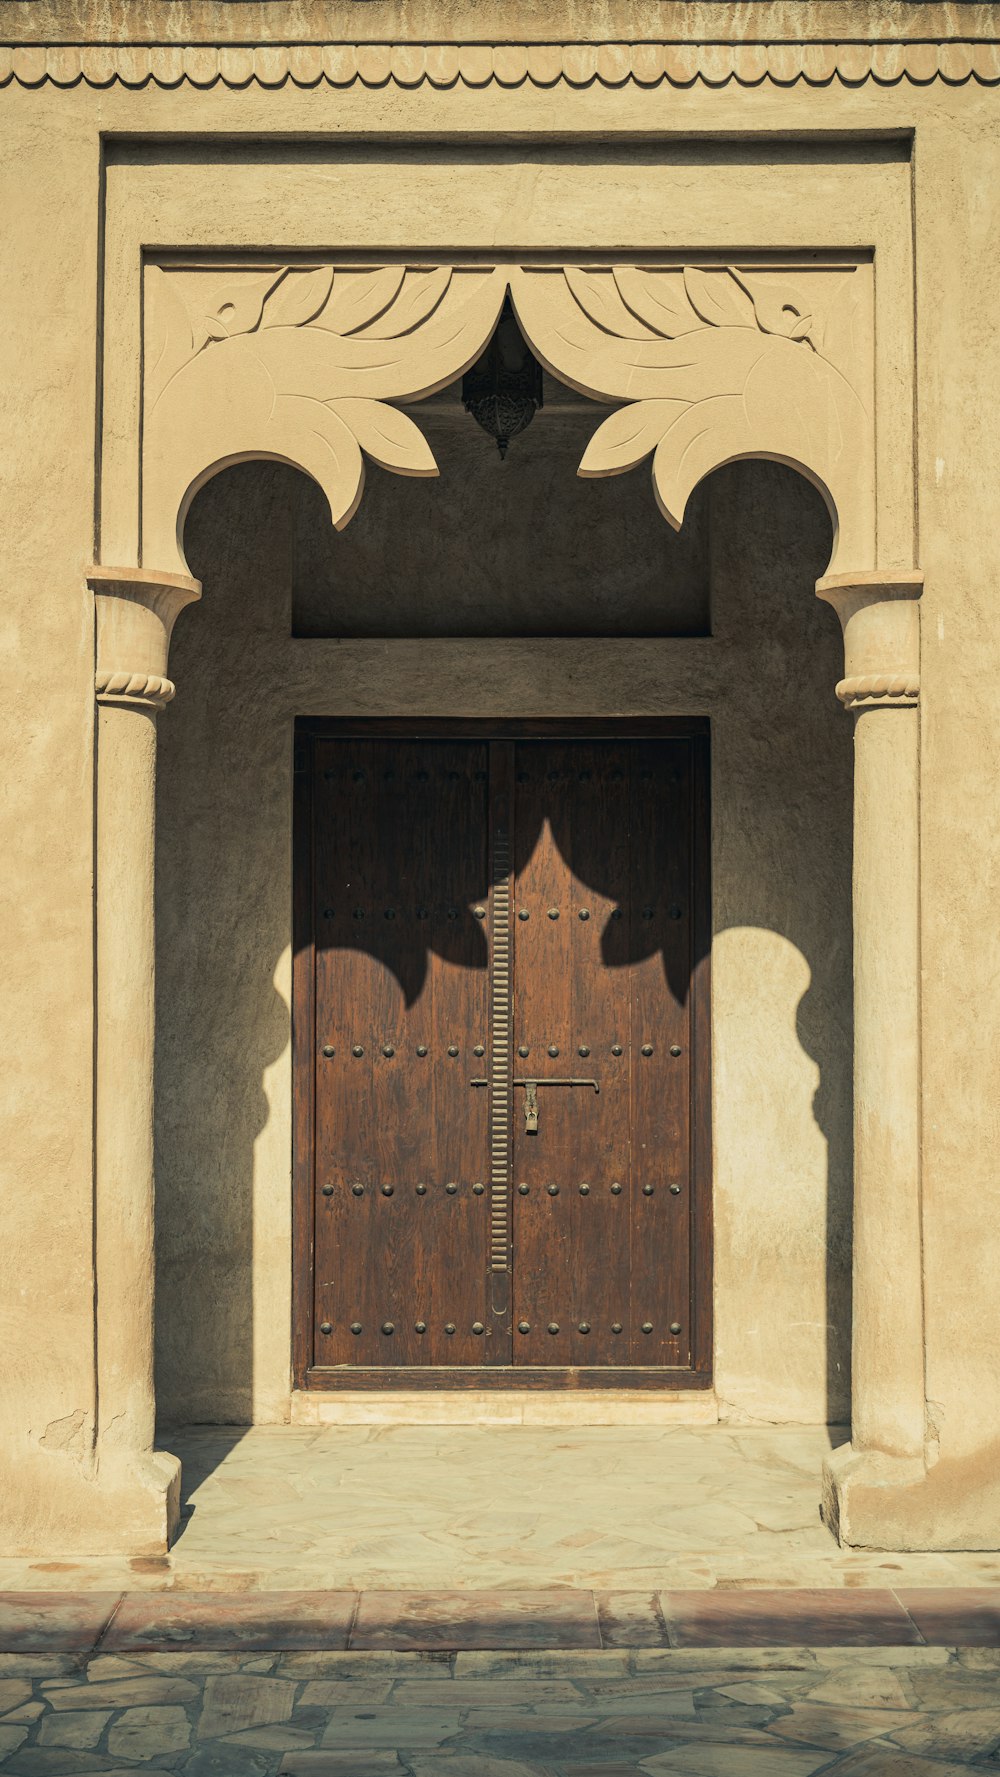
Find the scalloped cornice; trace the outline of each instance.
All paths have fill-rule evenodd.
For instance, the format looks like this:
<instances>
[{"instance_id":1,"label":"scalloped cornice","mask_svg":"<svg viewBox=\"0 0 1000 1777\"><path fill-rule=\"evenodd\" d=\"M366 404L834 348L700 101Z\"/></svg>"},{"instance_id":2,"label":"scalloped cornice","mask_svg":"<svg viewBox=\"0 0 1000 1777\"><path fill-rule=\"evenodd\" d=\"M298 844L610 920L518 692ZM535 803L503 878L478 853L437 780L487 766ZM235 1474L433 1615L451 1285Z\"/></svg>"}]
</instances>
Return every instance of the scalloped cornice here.
<instances>
[{"instance_id":1,"label":"scalloped cornice","mask_svg":"<svg viewBox=\"0 0 1000 1777\"><path fill-rule=\"evenodd\" d=\"M584 43L310 43L251 45L22 44L0 48L0 84L109 87L210 87L354 86L416 88L554 86L693 86L809 85L914 84L1000 84L1000 40L878 41L752 43L667 41Z\"/></svg>"}]
</instances>

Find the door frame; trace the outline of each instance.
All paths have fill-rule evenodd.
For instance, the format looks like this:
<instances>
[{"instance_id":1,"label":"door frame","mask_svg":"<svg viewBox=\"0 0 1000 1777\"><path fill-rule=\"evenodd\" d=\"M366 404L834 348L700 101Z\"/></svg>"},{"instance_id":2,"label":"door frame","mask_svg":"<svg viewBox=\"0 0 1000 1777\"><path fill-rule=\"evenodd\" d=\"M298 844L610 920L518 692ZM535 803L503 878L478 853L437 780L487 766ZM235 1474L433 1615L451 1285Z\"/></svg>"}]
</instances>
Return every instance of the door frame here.
<instances>
[{"instance_id":1,"label":"door frame","mask_svg":"<svg viewBox=\"0 0 1000 1777\"><path fill-rule=\"evenodd\" d=\"M711 880L710 726L708 717L637 717L440 718L383 717L304 717L296 719L294 740L292 882L292 1389L328 1394L344 1390L423 1390L600 1389L709 1390L713 1384L713 1271L711 977L712 909ZM383 737L398 739L688 739L692 744L693 825L692 840L692 942L696 959L691 980L692 1101L690 1122L691 1308L691 1366L684 1369L610 1368L582 1372L484 1366L465 1369L311 1369L314 1290L314 1096L315 1022L312 911L312 784L304 740Z\"/></svg>"}]
</instances>

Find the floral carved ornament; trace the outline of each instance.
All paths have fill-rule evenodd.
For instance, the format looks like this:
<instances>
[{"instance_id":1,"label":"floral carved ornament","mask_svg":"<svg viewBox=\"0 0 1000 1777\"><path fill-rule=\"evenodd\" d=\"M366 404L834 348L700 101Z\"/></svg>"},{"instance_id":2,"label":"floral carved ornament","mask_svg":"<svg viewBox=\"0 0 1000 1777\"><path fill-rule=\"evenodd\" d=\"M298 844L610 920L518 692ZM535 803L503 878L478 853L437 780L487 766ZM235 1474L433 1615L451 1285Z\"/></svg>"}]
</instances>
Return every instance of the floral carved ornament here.
<instances>
[{"instance_id":1,"label":"floral carved ornament","mask_svg":"<svg viewBox=\"0 0 1000 1777\"><path fill-rule=\"evenodd\" d=\"M691 490L712 468L741 457L764 456L795 465L818 485L835 517L841 554L862 559L874 529L870 280L864 267L653 267L390 266L236 271L150 267L146 306L143 471L143 559L184 572L182 537L187 508L199 487L219 468L251 458L273 458L299 466L323 487L336 528L347 525L363 494L366 456L394 473L425 478L439 473L430 448L415 419L396 403L414 403L453 382L476 360L493 332L509 287L522 331L549 373L614 411L597 426L578 469L583 478L621 474L651 455L656 499L669 522L679 529Z\"/></svg>"}]
</instances>

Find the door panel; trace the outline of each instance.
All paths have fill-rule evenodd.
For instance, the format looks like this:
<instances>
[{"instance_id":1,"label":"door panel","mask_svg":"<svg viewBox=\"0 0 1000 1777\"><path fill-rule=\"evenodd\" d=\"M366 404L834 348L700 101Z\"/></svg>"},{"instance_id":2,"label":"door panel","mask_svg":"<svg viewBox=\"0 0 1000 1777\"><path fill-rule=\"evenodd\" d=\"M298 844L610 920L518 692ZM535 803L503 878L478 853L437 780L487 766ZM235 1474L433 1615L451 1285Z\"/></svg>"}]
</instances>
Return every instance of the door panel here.
<instances>
[{"instance_id":1,"label":"door panel","mask_svg":"<svg viewBox=\"0 0 1000 1777\"><path fill-rule=\"evenodd\" d=\"M488 1041L490 1013L487 925L487 748L479 744L354 740L316 745L314 770L316 1083L315 1346L317 1361L338 1366L467 1365L481 1363L486 1321L487 1210L487 1104L468 1089L474 1049Z\"/></svg>"},{"instance_id":2,"label":"door panel","mask_svg":"<svg viewBox=\"0 0 1000 1777\"><path fill-rule=\"evenodd\" d=\"M455 1384L707 1385L710 1375L707 1125L707 911L705 749L701 734L497 736L473 729L448 738L344 734L314 724L302 734L297 846L295 1002L297 1263L297 1381L306 1387Z\"/></svg>"},{"instance_id":3,"label":"door panel","mask_svg":"<svg viewBox=\"0 0 1000 1777\"><path fill-rule=\"evenodd\" d=\"M691 1049L690 1010L692 878L690 747L678 742L668 749L646 741L633 747L630 760L631 928L630 1128L632 1138L630 1196L633 1229L629 1361L633 1364L687 1365L690 1361L691 1093Z\"/></svg>"},{"instance_id":4,"label":"door panel","mask_svg":"<svg viewBox=\"0 0 1000 1777\"><path fill-rule=\"evenodd\" d=\"M627 969L603 965L605 937L628 919L628 841L627 748L611 743L527 743L519 744L516 757L514 1034L516 1077L594 1079L599 1088L538 1085L538 1131L527 1134L524 1112L526 1088L514 1088L514 1361L544 1365L610 1364L627 1362L622 1337L611 1330L616 1321L626 1328L630 1266L628 1073L629 985Z\"/></svg>"},{"instance_id":5,"label":"door panel","mask_svg":"<svg viewBox=\"0 0 1000 1777\"><path fill-rule=\"evenodd\" d=\"M523 744L517 748L515 857L525 859L516 879L514 1047L522 1076L537 1076L538 1128L529 1133L522 1112L525 1089L514 1092L514 1361L541 1364L679 1365L688 1361L690 1155L687 990L690 973L690 759L685 742ZM597 1083L562 1086L543 1082L561 1077Z\"/></svg>"}]
</instances>

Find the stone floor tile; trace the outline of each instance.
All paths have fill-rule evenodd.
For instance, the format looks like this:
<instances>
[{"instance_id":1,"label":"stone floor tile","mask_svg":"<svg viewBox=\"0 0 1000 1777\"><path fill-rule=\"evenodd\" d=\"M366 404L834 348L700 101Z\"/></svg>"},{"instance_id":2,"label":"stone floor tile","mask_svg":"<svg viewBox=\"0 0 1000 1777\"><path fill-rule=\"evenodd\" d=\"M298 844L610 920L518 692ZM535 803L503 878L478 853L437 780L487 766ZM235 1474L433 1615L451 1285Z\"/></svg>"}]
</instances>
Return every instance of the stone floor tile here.
<instances>
[{"instance_id":1,"label":"stone floor tile","mask_svg":"<svg viewBox=\"0 0 1000 1777\"><path fill-rule=\"evenodd\" d=\"M593 1596L588 1592L551 1590L519 1593L489 1592L408 1593L388 1592L363 1592L351 1641L351 1649L368 1647L482 1649L577 1647L600 1648L600 1636Z\"/></svg>"},{"instance_id":2,"label":"stone floor tile","mask_svg":"<svg viewBox=\"0 0 1000 1777\"><path fill-rule=\"evenodd\" d=\"M388 1700L394 1684L394 1674L360 1676L345 1678L312 1680L306 1683L298 1698L299 1706L330 1708L384 1703ZM439 1702L442 1691L450 1691L451 1681L449 1676L439 1679L413 1680L413 1687L423 1695L428 1689Z\"/></svg>"},{"instance_id":3,"label":"stone floor tile","mask_svg":"<svg viewBox=\"0 0 1000 1777\"><path fill-rule=\"evenodd\" d=\"M439 1755L429 1759L418 1756L408 1760L415 1777L551 1777L550 1767L537 1762L527 1763L519 1759L511 1759L487 1753L470 1754L459 1752L444 1759Z\"/></svg>"},{"instance_id":4,"label":"stone floor tile","mask_svg":"<svg viewBox=\"0 0 1000 1777\"><path fill-rule=\"evenodd\" d=\"M38 1700L34 1700L6 1713L3 1719L5 1723L33 1722L44 1712L44 1704Z\"/></svg>"},{"instance_id":5,"label":"stone floor tile","mask_svg":"<svg viewBox=\"0 0 1000 1777\"><path fill-rule=\"evenodd\" d=\"M588 1710L596 1709L605 1716L611 1709L620 1718L652 1716L695 1718L695 1694L692 1689L663 1688L631 1695L619 1690L601 1697L591 1694L578 1697L578 1705Z\"/></svg>"},{"instance_id":6,"label":"stone floor tile","mask_svg":"<svg viewBox=\"0 0 1000 1777\"><path fill-rule=\"evenodd\" d=\"M87 1661L84 1675L89 1683L99 1680L116 1679L143 1676L148 1669L139 1659L128 1659L114 1655L94 1654Z\"/></svg>"},{"instance_id":7,"label":"stone floor tile","mask_svg":"<svg viewBox=\"0 0 1000 1777\"><path fill-rule=\"evenodd\" d=\"M611 1650L591 1651L568 1649L546 1651L516 1650L481 1651L459 1651L453 1656L455 1678L490 1676L519 1683L526 1678L542 1678L582 1680L623 1677L630 1671L631 1659L627 1652Z\"/></svg>"},{"instance_id":8,"label":"stone floor tile","mask_svg":"<svg viewBox=\"0 0 1000 1777\"><path fill-rule=\"evenodd\" d=\"M0 1652L0 1677L14 1676L26 1679L50 1680L62 1676L68 1676L76 1670L79 1657L73 1654Z\"/></svg>"},{"instance_id":9,"label":"stone floor tile","mask_svg":"<svg viewBox=\"0 0 1000 1777\"><path fill-rule=\"evenodd\" d=\"M172 1676L192 1672L201 1676L241 1671L248 1664L246 1654L231 1651L202 1651L200 1645L193 1651L147 1652L126 1656L97 1654L87 1662L87 1679L91 1682L117 1676L136 1676L151 1673Z\"/></svg>"},{"instance_id":10,"label":"stone floor tile","mask_svg":"<svg viewBox=\"0 0 1000 1777\"><path fill-rule=\"evenodd\" d=\"M783 1707L797 1697L807 1693L811 1696L816 1694L810 1689L814 1674L795 1674L796 1683L783 1683L780 1689L773 1682L761 1681L741 1681L731 1685L718 1687L718 1695L734 1702L742 1704L755 1704L768 1707ZM793 1675L784 1675L790 1681Z\"/></svg>"},{"instance_id":11,"label":"stone floor tile","mask_svg":"<svg viewBox=\"0 0 1000 1777\"><path fill-rule=\"evenodd\" d=\"M233 1734L246 1729L287 1721L291 1714L295 1696L295 1683L285 1679L236 1674L229 1676L211 1676L205 1683L203 1704L197 1730L199 1741Z\"/></svg>"},{"instance_id":12,"label":"stone floor tile","mask_svg":"<svg viewBox=\"0 0 1000 1777\"><path fill-rule=\"evenodd\" d=\"M25 1745L4 1763L4 1777L90 1777L116 1768L109 1759L93 1752L58 1748Z\"/></svg>"},{"instance_id":13,"label":"stone floor tile","mask_svg":"<svg viewBox=\"0 0 1000 1777\"><path fill-rule=\"evenodd\" d=\"M685 1690L721 1692L728 1683L736 1691L750 1690L757 1682L752 1672L703 1669L692 1667L685 1670L656 1672L636 1676L623 1683L591 1684L586 1687L588 1693L619 1696L656 1693L665 1690ZM783 1700L790 1699L809 1687L815 1678L815 1672L791 1673L779 1670L763 1681L768 1687L781 1689ZM746 1703L755 1700L739 1694L733 1700Z\"/></svg>"},{"instance_id":14,"label":"stone floor tile","mask_svg":"<svg viewBox=\"0 0 1000 1777\"><path fill-rule=\"evenodd\" d=\"M643 1593L598 1591L596 1598L602 1645L606 1647L656 1647L668 1645L666 1626L660 1613L657 1595L652 1591Z\"/></svg>"},{"instance_id":15,"label":"stone floor tile","mask_svg":"<svg viewBox=\"0 0 1000 1777\"><path fill-rule=\"evenodd\" d=\"M532 1709L555 1704L581 1708L583 1701L581 1689L568 1680L548 1680L524 1675L514 1689L503 1679L456 1678L437 1680L431 1678L397 1679L392 1688L392 1705L413 1708L433 1706L458 1710L483 1707ZM305 1694L300 1701L308 1701Z\"/></svg>"},{"instance_id":16,"label":"stone floor tile","mask_svg":"<svg viewBox=\"0 0 1000 1777\"><path fill-rule=\"evenodd\" d=\"M388 1777L400 1777L403 1767L394 1752L357 1753L353 1752L341 1753L327 1749L288 1755L279 1768L281 1773L288 1773L288 1777ZM439 1763L436 1777L441 1777L442 1768Z\"/></svg>"},{"instance_id":17,"label":"stone floor tile","mask_svg":"<svg viewBox=\"0 0 1000 1777\"><path fill-rule=\"evenodd\" d=\"M356 1604L355 1593L313 1590L306 1592L257 1592L249 1594L130 1594L125 1597L103 1641L102 1650L125 1653L141 1649L162 1650L186 1643L209 1649L262 1650L345 1647Z\"/></svg>"},{"instance_id":18,"label":"stone floor tile","mask_svg":"<svg viewBox=\"0 0 1000 1777\"><path fill-rule=\"evenodd\" d=\"M619 1718L608 1711L592 1732L599 1737L624 1737L632 1734L645 1736L656 1733L676 1741L694 1744L700 1742L730 1746L774 1748L775 1742L768 1732L756 1727L741 1724L738 1719L728 1723L717 1716L711 1719L681 1715L669 1719L656 1715L647 1718L635 1716Z\"/></svg>"},{"instance_id":19,"label":"stone floor tile","mask_svg":"<svg viewBox=\"0 0 1000 1777\"><path fill-rule=\"evenodd\" d=\"M698 1670L710 1673L717 1670L720 1675L716 1680L706 1677L704 1684L730 1682L742 1672L749 1673L778 1670L790 1672L815 1670L820 1657L816 1650L801 1646L773 1648L734 1647L720 1648L705 1647L662 1650L637 1650L632 1663L636 1674L666 1671L681 1672Z\"/></svg>"},{"instance_id":20,"label":"stone floor tile","mask_svg":"<svg viewBox=\"0 0 1000 1777\"><path fill-rule=\"evenodd\" d=\"M538 1710L534 1712L513 1710L510 1704L505 1708L482 1708L468 1711L463 1722L463 1732L480 1733L516 1732L523 1735L558 1734L565 1735L586 1730L596 1725L601 1711L588 1708L580 1702L576 1708Z\"/></svg>"},{"instance_id":21,"label":"stone floor tile","mask_svg":"<svg viewBox=\"0 0 1000 1777\"><path fill-rule=\"evenodd\" d=\"M281 1752L315 1748L316 1733L284 1725L278 1725L249 1729L226 1737L226 1744L254 1747L260 1750Z\"/></svg>"},{"instance_id":22,"label":"stone floor tile","mask_svg":"<svg viewBox=\"0 0 1000 1777\"><path fill-rule=\"evenodd\" d=\"M176 1706L142 1706L127 1709L111 1728L108 1737L108 1752L119 1758L148 1758L185 1750L190 1744L190 1723L183 1709Z\"/></svg>"},{"instance_id":23,"label":"stone floor tile","mask_svg":"<svg viewBox=\"0 0 1000 1777\"><path fill-rule=\"evenodd\" d=\"M346 1652L289 1654L278 1657L275 1668L277 1675L296 1680L371 1681L384 1680L389 1683L396 1677L420 1674L437 1679L447 1679L454 1670L456 1656L446 1650L397 1651L383 1649Z\"/></svg>"},{"instance_id":24,"label":"stone floor tile","mask_svg":"<svg viewBox=\"0 0 1000 1777\"><path fill-rule=\"evenodd\" d=\"M245 1747L234 1747L221 1740L200 1747L183 1765L184 1777L269 1777L274 1769L274 1756L265 1752L253 1751ZM308 1752L285 1755L298 1760L312 1757Z\"/></svg>"},{"instance_id":25,"label":"stone floor tile","mask_svg":"<svg viewBox=\"0 0 1000 1777\"><path fill-rule=\"evenodd\" d=\"M341 1751L375 1749L402 1749L438 1746L455 1736L459 1730L457 1713L434 1710L384 1710L377 1712L361 1712L339 1711L329 1717L320 1742L321 1748ZM504 1726L509 1725L509 1711L505 1717Z\"/></svg>"},{"instance_id":26,"label":"stone floor tile","mask_svg":"<svg viewBox=\"0 0 1000 1777\"><path fill-rule=\"evenodd\" d=\"M0 1648L8 1652L26 1653L87 1651L94 1647L117 1606L120 1594L112 1592L73 1593L66 1592L32 1591L0 1593Z\"/></svg>"},{"instance_id":27,"label":"stone floor tile","mask_svg":"<svg viewBox=\"0 0 1000 1777\"><path fill-rule=\"evenodd\" d=\"M868 1740L887 1736L918 1721L916 1712L884 1709L862 1710L823 1703L803 1702L793 1705L792 1710L772 1722L768 1731L781 1740L837 1750L848 1750Z\"/></svg>"},{"instance_id":28,"label":"stone floor tile","mask_svg":"<svg viewBox=\"0 0 1000 1777\"><path fill-rule=\"evenodd\" d=\"M53 1709L61 1711L79 1709L85 1704L88 1709L102 1708L121 1709L128 1707L167 1704L181 1704L198 1699L200 1687L189 1678L151 1675L145 1677L95 1683L88 1686L56 1691L46 1690L46 1700Z\"/></svg>"},{"instance_id":29,"label":"stone floor tile","mask_svg":"<svg viewBox=\"0 0 1000 1777\"><path fill-rule=\"evenodd\" d=\"M1000 1743L1000 1687L998 1687L998 1706L993 1708L976 1708L935 1715L932 1719L925 1718L900 1731L889 1731L887 1736L904 1749L933 1758L971 1759L982 1757L994 1751Z\"/></svg>"},{"instance_id":30,"label":"stone floor tile","mask_svg":"<svg viewBox=\"0 0 1000 1777\"><path fill-rule=\"evenodd\" d=\"M562 1763L562 1771L565 1777L643 1777L639 1764L616 1761L612 1762L591 1762L584 1763Z\"/></svg>"},{"instance_id":31,"label":"stone floor tile","mask_svg":"<svg viewBox=\"0 0 1000 1777\"><path fill-rule=\"evenodd\" d=\"M998 1695L998 1679L995 1673L971 1670L955 1664L946 1667L928 1670L917 1667L909 1674L919 1709L925 1711L996 1707Z\"/></svg>"},{"instance_id":32,"label":"stone floor tile","mask_svg":"<svg viewBox=\"0 0 1000 1777\"><path fill-rule=\"evenodd\" d=\"M12 1710L30 1699L32 1695L32 1685L30 1680L16 1677L0 1678L0 1715L6 1715Z\"/></svg>"},{"instance_id":33,"label":"stone floor tile","mask_svg":"<svg viewBox=\"0 0 1000 1777\"><path fill-rule=\"evenodd\" d=\"M904 1644L919 1641L918 1631L889 1591L820 1590L804 1589L796 1591L721 1592L666 1592L660 1598L672 1643L678 1646L803 1645L885 1643Z\"/></svg>"},{"instance_id":34,"label":"stone floor tile","mask_svg":"<svg viewBox=\"0 0 1000 1777\"><path fill-rule=\"evenodd\" d=\"M911 1709L917 1706L916 1695L906 1672L900 1668L873 1668L846 1665L807 1690L809 1699L814 1702L872 1709Z\"/></svg>"},{"instance_id":35,"label":"stone floor tile","mask_svg":"<svg viewBox=\"0 0 1000 1777\"><path fill-rule=\"evenodd\" d=\"M7 1722L0 1724L0 1756L16 1752L28 1736L30 1726L21 1724Z\"/></svg>"},{"instance_id":36,"label":"stone floor tile","mask_svg":"<svg viewBox=\"0 0 1000 1777\"><path fill-rule=\"evenodd\" d=\"M702 1692L697 1700L697 1721L728 1729L738 1728L747 1730L766 1729L775 1716L777 1705L742 1702L724 1698L717 1692Z\"/></svg>"},{"instance_id":37,"label":"stone floor tile","mask_svg":"<svg viewBox=\"0 0 1000 1777\"><path fill-rule=\"evenodd\" d=\"M706 1777L808 1777L829 1762L829 1754L777 1748L753 1748L706 1745L673 1749L641 1761L640 1770L651 1777Z\"/></svg>"},{"instance_id":38,"label":"stone floor tile","mask_svg":"<svg viewBox=\"0 0 1000 1777\"><path fill-rule=\"evenodd\" d=\"M867 1668L896 1667L911 1668L948 1665L953 1656L946 1647L901 1646L825 1647L813 1649L814 1661L823 1668L863 1667Z\"/></svg>"},{"instance_id":39,"label":"stone floor tile","mask_svg":"<svg viewBox=\"0 0 1000 1777\"><path fill-rule=\"evenodd\" d=\"M979 1671L1000 1670L1000 1649L977 1647L958 1648L954 1657L960 1665Z\"/></svg>"},{"instance_id":40,"label":"stone floor tile","mask_svg":"<svg viewBox=\"0 0 1000 1777\"><path fill-rule=\"evenodd\" d=\"M45 1715L40 1725L36 1738L37 1744L85 1749L95 1747L110 1717L110 1710L85 1710Z\"/></svg>"},{"instance_id":41,"label":"stone floor tile","mask_svg":"<svg viewBox=\"0 0 1000 1777\"><path fill-rule=\"evenodd\" d=\"M983 1645L1000 1648L1000 1587L984 1586L980 1588L941 1587L916 1590L897 1590L897 1597L912 1619L926 1642L949 1646Z\"/></svg>"},{"instance_id":42,"label":"stone floor tile","mask_svg":"<svg viewBox=\"0 0 1000 1777\"><path fill-rule=\"evenodd\" d=\"M833 1767L834 1777L969 1777L969 1766L951 1761L943 1762L931 1761L921 1756L903 1751L888 1741L877 1741L852 1752Z\"/></svg>"}]
</instances>

